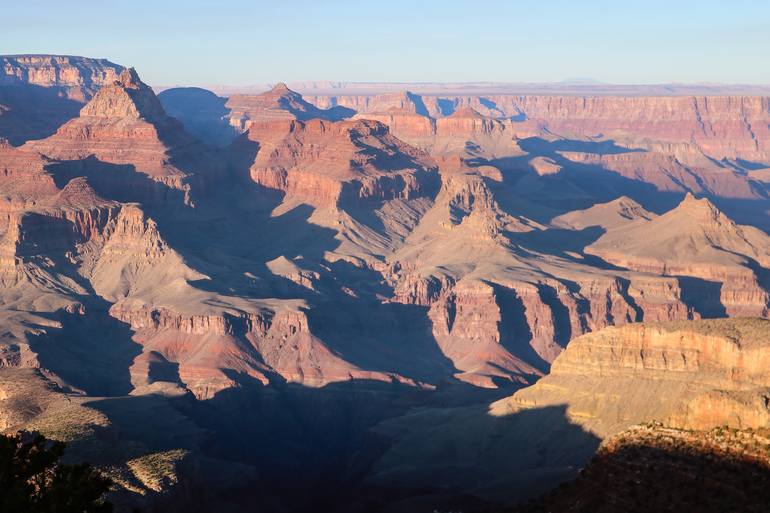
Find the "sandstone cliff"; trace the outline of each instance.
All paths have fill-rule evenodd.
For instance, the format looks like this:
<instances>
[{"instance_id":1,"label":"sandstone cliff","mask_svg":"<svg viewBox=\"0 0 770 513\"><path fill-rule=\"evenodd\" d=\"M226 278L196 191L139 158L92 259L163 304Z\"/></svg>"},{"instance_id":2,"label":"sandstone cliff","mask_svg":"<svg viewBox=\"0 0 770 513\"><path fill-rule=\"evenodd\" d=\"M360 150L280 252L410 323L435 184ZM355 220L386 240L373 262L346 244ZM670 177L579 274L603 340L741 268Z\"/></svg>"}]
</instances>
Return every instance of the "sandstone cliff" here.
<instances>
[{"instance_id":1,"label":"sandstone cliff","mask_svg":"<svg viewBox=\"0 0 770 513\"><path fill-rule=\"evenodd\" d=\"M72 56L48 55L10 55L0 57L0 67L3 71L0 75L0 86L19 85L28 84L47 88L54 87L63 89L70 99L85 102L97 92L99 88L116 80L123 68L105 59L96 59Z\"/></svg>"},{"instance_id":2,"label":"sandstone cliff","mask_svg":"<svg viewBox=\"0 0 770 513\"><path fill-rule=\"evenodd\" d=\"M553 404L567 404L567 415L602 438L635 424L655 420L669 426L690 429L708 429L723 425L739 428L754 428L766 426L770 420L770 413L763 404L768 382L764 369L768 353L765 341L769 322L762 319L728 319L632 325L607 329L575 339L553 364L549 375L537 384L493 405L490 410L493 415L506 415L519 408L535 408Z\"/></svg>"}]
</instances>

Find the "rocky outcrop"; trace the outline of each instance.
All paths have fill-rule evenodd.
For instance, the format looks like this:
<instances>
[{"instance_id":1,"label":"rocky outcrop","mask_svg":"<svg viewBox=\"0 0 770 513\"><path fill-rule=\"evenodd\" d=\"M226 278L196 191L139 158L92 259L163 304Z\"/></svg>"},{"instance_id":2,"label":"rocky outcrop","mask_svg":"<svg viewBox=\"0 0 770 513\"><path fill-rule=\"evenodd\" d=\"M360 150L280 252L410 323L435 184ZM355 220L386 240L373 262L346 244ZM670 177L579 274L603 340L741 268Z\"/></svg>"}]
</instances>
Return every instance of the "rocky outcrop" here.
<instances>
[{"instance_id":1,"label":"rocky outcrop","mask_svg":"<svg viewBox=\"0 0 770 513\"><path fill-rule=\"evenodd\" d=\"M72 56L48 55L9 55L0 57L0 86L31 85L48 88L53 87L63 89L69 98L79 101L84 102L91 98L99 88L115 81L123 68L105 59L96 59Z\"/></svg>"},{"instance_id":2,"label":"rocky outcrop","mask_svg":"<svg viewBox=\"0 0 770 513\"><path fill-rule=\"evenodd\" d=\"M55 132L63 123L77 116L79 110L100 88L116 79L123 68L106 60L67 56L41 55L0 56L0 137L6 138L16 146L29 140L44 138Z\"/></svg>"},{"instance_id":3,"label":"rocky outcrop","mask_svg":"<svg viewBox=\"0 0 770 513\"><path fill-rule=\"evenodd\" d=\"M767 315L768 293L760 283L764 275L763 268L770 266L770 256L766 249L770 241L766 234L753 227L737 225L706 199L697 199L689 194L678 207L652 220L643 219L608 232L585 250L589 253L596 255L613 264L637 271L672 276L688 276L716 284L719 296L717 301L729 315ZM701 300L709 300L708 283L695 283L702 288L697 293Z\"/></svg>"},{"instance_id":4,"label":"rocky outcrop","mask_svg":"<svg viewBox=\"0 0 770 513\"><path fill-rule=\"evenodd\" d=\"M570 212L554 218L551 222L554 226L570 229L580 230L594 226L610 229L638 220L650 220L657 216L646 210L636 201L624 196L607 203L598 204L584 210Z\"/></svg>"},{"instance_id":5,"label":"rocky outcrop","mask_svg":"<svg viewBox=\"0 0 770 513\"><path fill-rule=\"evenodd\" d=\"M233 95L228 98L225 106L229 111L227 115L230 125L240 132L248 130L252 123L268 120L294 120L307 121L311 119L339 120L351 116L353 112L343 108L323 110L304 100L301 95L291 90L283 83L278 83L270 91L257 95Z\"/></svg>"},{"instance_id":6,"label":"rocky outcrop","mask_svg":"<svg viewBox=\"0 0 770 513\"><path fill-rule=\"evenodd\" d=\"M696 511L714 513L725 511L761 511L770 496L761 483L770 475L770 453L768 449L766 429L758 431L717 428L705 431L695 431L669 428L656 422L631 428L607 440L577 478L540 498L508 511L512 513L540 513L556 511L619 513L634 511ZM699 486L705 482L711 486Z\"/></svg>"},{"instance_id":7,"label":"rocky outcrop","mask_svg":"<svg viewBox=\"0 0 770 513\"><path fill-rule=\"evenodd\" d=\"M94 158L101 163L132 166L135 171L147 175L153 180L173 189L187 190L191 175L199 174L196 178L205 182L206 178L217 175L217 165L197 142L185 132L178 121L168 116L152 90L141 81L133 68L122 71L117 80L103 87L80 111L80 116L68 122L49 138L28 143L24 146L54 159L72 161Z\"/></svg>"},{"instance_id":8,"label":"rocky outcrop","mask_svg":"<svg viewBox=\"0 0 770 513\"><path fill-rule=\"evenodd\" d=\"M726 319L628 325L610 328L574 339L552 365L550 374L535 385L493 405L491 411L497 415L506 415L520 408L540 408L552 404L566 404L569 417L603 438L637 423L658 420L669 426L690 429L705 429L725 425L741 428L754 428L767 425L770 417L764 402L770 382L766 373L768 320L760 319Z\"/></svg>"},{"instance_id":9,"label":"rocky outcrop","mask_svg":"<svg viewBox=\"0 0 770 513\"><path fill-rule=\"evenodd\" d=\"M378 201L396 198L408 199L430 194L436 181L436 175L427 156L392 136L387 126L380 123L366 120L333 122L320 120L302 121L288 120L277 122L264 122L253 124L244 138L259 143L259 150L249 172L253 181L269 189L280 190L290 196L301 198L315 205L330 206L371 200Z\"/></svg>"},{"instance_id":10,"label":"rocky outcrop","mask_svg":"<svg viewBox=\"0 0 770 513\"><path fill-rule=\"evenodd\" d=\"M378 121L388 126L394 135L407 142L419 147L424 147L430 140L435 133L436 128L434 119L429 116L421 97L407 91L378 95L367 99L365 107L357 112L356 118L367 119Z\"/></svg>"},{"instance_id":11,"label":"rocky outcrop","mask_svg":"<svg viewBox=\"0 0 770 513\"><path fill-rule=\"evenodd\" d=\"M29 206L41 200L58 192L53 176L46 171L46 165L50 163L36 152L19 149L11 146L5 141L0 139L0 195L4 211L25 206Z\"/></svg>"}]
</instances>

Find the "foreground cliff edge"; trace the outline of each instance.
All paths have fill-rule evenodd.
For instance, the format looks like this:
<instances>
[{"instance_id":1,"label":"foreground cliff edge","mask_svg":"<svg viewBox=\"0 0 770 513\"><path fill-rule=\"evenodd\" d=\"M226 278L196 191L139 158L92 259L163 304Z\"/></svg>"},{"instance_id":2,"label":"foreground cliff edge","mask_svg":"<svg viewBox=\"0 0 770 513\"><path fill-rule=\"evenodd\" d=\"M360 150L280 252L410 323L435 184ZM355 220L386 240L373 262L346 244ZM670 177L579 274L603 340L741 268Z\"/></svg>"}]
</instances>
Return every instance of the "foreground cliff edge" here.
<instances>
[{"instance_id":1,"label":"foreground cliff edge","mask_svg":"<svg viewBox=\"0 0 770 513\"><path fill-rule=\"evenodd\" d=\"M603 458L640 432L635 426L653 422L666 429L681 450L703 451L715 443L711 432L715 429L744 430L749 441L744 445L739 435L721 445L723 450L757 463L767 474L770 455L764 435L769 424L767 359L770 355L770 320L737 317L732 319L632 324L621 327L611 327L574 339L552 365L551 373L533 385L484 407L449 409L427 409L381 423L375 430L389 437L394 443L378 461L372 479L391 485L408 482L415 489L435 485L439 474L445 486L436 488L435 494L460 492L492 502L513 502L535 497L558 483L571 480L592 457L598 446ZM575 511L590 511L591 504L601 511L624 511L612 498L623 494L618 490L610 493L605 504L600 496ZM653 453L657 448L647 442L657 437L654 433L634 442ZM699 479L715 479L706 468L699 468ZM751 498L745 497L737 504L751 504ZM644 500L635 505L645 512Z\"/></svg>"},{"instance_id":2,"label":"foreground cliff edge","mask_svg":"<svg viewBox=\"0 0 770 513\"><path fill-rule=\"evenodd\" d=\"M659 432L680 442L718 443L708 430L727 425L753 441L768 420L765 344L770 297L768 134L770 101L762 97L600 97L389 93L304 97L281 83L260 94L222 97L201 89L168 90L156 95L135 70L95 58L39 56L1 56L0 111L0 430L35 429L69 444L67 457L96 463L117 483L112 498L120 511L252 511L256 503L266 511L481 511L527 500L576 475L596 453L624 466L626 452L612 460L617 440L654 439ZM633 426L655 421L652 435Z\"/></svg>"}]
</instances>

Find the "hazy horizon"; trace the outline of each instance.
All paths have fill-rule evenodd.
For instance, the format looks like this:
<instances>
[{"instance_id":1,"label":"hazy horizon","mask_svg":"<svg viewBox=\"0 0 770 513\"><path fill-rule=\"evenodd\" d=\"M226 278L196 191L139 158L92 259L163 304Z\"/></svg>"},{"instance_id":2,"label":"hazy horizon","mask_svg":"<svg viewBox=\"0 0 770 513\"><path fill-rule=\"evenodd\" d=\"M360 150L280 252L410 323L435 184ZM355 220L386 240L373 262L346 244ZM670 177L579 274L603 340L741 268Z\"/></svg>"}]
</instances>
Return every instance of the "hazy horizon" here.
<instances>
[{"instance_id":1,"label":"hazy horizon","mask_svg":"<svg viewBox=\"0 0 770 513\"><path fill-rule=\"evenodd\" d=\"M84 1L66 4L49 0L7 4L3 10L10 22L0 37L0 54L51 53L105 58L122 65L135 67L148 83L160 85L213 85L246 86L263 83L324 81L341 82L451 83L557 83L583 76L607 84L770 84L770 32L770 6L750 2L686 1L673 3L660 0L618 3L595 0L579 3L556 0L542 2L462 1L427 1L417 5L399 0L384 5L346 1L319 2L297 1L287 7L268 2L189 0L113 2Z\"/></svg>"}]
</instances>

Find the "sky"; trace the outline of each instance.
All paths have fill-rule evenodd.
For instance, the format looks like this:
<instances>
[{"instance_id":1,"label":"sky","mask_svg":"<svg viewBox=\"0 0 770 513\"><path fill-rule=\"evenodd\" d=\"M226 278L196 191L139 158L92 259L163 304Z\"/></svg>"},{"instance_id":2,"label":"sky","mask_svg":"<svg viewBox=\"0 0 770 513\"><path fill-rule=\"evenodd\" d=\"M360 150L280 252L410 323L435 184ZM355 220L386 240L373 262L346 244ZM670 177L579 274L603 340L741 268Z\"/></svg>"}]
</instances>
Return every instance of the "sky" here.
<instances>
[{"instance_id":1,"label":"sky","mask_svg":"<svg viewBox=\"0 0 770 513\"><path fill-rule=\"evenodd\" d=\"M770 84L770 0L612 0L467 0L420 1L390 0L284 0L262 1L228 0L0 0L3 21L0 33L0 54L48 53L102 57L123 65L135 67L145 82L155 85L248 85L281 81L322 80L376 82L555 82L580 78L623 84L715 82L741 84Z\"/></svg>"}]
</instances>

